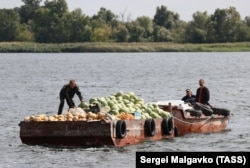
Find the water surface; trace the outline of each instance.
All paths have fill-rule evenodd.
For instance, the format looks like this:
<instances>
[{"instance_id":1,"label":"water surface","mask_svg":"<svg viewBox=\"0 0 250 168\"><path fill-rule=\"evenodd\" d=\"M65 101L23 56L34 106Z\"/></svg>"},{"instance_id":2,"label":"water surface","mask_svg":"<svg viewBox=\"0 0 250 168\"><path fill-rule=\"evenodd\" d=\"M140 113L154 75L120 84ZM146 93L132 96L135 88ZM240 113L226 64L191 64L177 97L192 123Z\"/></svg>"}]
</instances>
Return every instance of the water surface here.
<instances>
[{"instance_id":1,"label":"water surface","mask_svg":"<svg viewBox=\"0 0 250 168\"><path fill-rule=\"evenodd\" d=\"M68 53L46 54L20 54L16 53L10 54L0 54L0 80L1 84L0 97L1 110L0 117L0 145L1 151L0 158L0 167L6 168L49 167L69 168L74 167L116 167L120 166L135 167L135 151L142 151L250 151L250 135L249 131L250 115L250 110L249 100L250 90L249 86L250 82L250 52L245 52L237 53L97 53L86 53L72 54ZM84 99L88 100L93 97L108 96L119 91L132 91L143 98L148 102L155 100L179 99L184 96L186 88L190 88L195 92L198 87L198 81L201 78L205 79L206 85L210 90L211 96L210 103L215 106L230 109L232 113L228 129L220 133L206 134L192 134L170 140L165 140L154 142L146 142L138 145L119 148L104 147L100 148L54 148L42 146L28 146L21 143L19 136L19 128L18 124L26 116L40 114L52 115L57 113L59 102L59 91L64 84L68 83L69 79L76 79L83 93ZM76 95L75 102L80 103Z\"/></svg>"}]
</instances>

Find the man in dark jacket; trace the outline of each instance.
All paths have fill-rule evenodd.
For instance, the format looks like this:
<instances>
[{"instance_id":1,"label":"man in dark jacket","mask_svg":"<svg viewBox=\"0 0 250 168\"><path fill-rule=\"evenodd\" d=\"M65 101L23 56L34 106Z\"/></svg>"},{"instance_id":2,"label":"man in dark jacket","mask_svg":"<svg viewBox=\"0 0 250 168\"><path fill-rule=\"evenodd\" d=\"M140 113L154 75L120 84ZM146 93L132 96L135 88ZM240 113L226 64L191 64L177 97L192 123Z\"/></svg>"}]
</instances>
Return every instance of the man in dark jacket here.
<instances>
[{"instance_id":1,"label":"man in dark jacket","mask_svg":"<svg viewBox=\"0 0 250 168\"><path fill-rule=\"evenodd\" d=\"M58 111L58 115L62 114L62 112L64 104L64 100L65 98L67 103L69 107L70 108L74 108L75 106L75 104L73 100L74 95L77 94L81 102L83 102L84 101L80 90L75 80L71 80L70 79L69 84L64 85L60 92L60 103Z\"/></svg>"},{"instance_id":2,"label":"man in dark jacket","mask_svg":"<svg viewBox=\"0 0 250 168\"><path fill-rule=\"evenodd\" d=\"M205 86L205 81L202 79L200 79L199 82L200 87L197 89L196 96L196 101L203 104L208 105L210 105L208 101L209 101L210 97L210 93L208 88L206 87Z\"/></svg>"},{"instance_id":3,"label":"man in dark jacket","mask_svg":"<svg viewBox=\"0 0 250 168\"><path fill-rule=\"evenodd\" d=\"M196 96L192 94L192 93L191 89L186 89L186 94L182 99L184 102L190 104L188 105L193 105L194 104L196 100Z\"/></svg>"}]
</instances>

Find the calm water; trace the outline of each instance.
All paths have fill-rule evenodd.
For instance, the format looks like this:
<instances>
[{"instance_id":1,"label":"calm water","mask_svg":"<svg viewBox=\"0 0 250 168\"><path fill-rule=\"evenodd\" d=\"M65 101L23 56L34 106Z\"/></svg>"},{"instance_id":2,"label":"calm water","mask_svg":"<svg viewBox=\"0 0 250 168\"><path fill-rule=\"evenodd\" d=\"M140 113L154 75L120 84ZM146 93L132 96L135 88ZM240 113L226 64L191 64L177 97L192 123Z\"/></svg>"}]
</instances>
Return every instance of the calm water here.
<instances>
[{"instance_id":1,"label":"calm water","mask_svg":"<svg viewBox=\"0 0 250 168\"><path fill-rule=\"evenodd\" d=\"M250 88L250 52L242 53L110 53L54 54L0 54L0 80L1 84L0 97L1 110L0 117L0 167L13 168L42 167L46 168L53 167L59 168L86 167L116 167L120 166L135 167L135 151L250 151L250 106L249 102ZM59 91L64 84L68 83L68 79L76 79L83 93L85 100L95 97L108 96L119 91L132 91L143 98L148 102L155 100L178 99L184 96L186 88L191 88L195 93L200 78L204 78L211 93L211 99L210 103L214 106L230 109L233 113L227 130L219 133L209 134L194 134L176 138L172 140L166 140L154 142L146 142L142 144L120 148L105 147L101 148L53 148L38 146L28 146L21 143L19 136L19 128L18 123L26 116L44 113L48 115L56 114L59 103ZM76 96L75 102L80 103Z\"/></svg>"}]
</instances>

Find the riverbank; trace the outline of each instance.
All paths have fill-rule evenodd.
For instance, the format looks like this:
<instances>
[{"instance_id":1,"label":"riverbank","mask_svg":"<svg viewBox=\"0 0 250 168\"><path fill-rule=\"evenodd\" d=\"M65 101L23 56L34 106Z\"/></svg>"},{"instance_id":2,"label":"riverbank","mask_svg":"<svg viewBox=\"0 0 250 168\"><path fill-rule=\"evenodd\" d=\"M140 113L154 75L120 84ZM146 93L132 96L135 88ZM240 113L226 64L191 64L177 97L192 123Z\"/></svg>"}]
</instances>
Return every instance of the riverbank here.
<instances>
[{"instance_id":1,"label":"riverbank","mask_svg":"<svg viewBox=\"0 0 250 168\"><path fill-rule=\"evenodd\" d=\"M0 42L0 53L17 53L21 52L26 53L48 53L69 52L67 53L76 52L239 52L250 51L250 42L232 43L223 43L201 44L192 44L186 43L182 44L176 43L166 43L168 42L163 43L149 42L145 43L141 42L135 43L107 43L109 42L101 43L96 43L92 42L84 43L62 43L58 44L52 43L54 44L39 43L17 42Z\"/></svg>"}]
</instances>

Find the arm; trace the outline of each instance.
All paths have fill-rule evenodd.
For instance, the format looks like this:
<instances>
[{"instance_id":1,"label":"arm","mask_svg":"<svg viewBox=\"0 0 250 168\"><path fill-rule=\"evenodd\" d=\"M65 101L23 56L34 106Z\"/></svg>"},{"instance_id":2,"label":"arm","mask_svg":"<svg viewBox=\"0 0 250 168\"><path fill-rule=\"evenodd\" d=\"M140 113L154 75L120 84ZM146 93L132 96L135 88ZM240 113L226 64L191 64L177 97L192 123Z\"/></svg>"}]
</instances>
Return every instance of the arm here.
<instances>
[{"instance_id":1,"label":"arm","mask_svg":"<svg viewBox=\"0 0 250 168\"><path fill-rule=\"evenodd\" d=\"M76 87L76 93L78 96L81 102L82 101L84 100L81 92L79 87L77 85Z\"/></svg>"},{"instance_id":2,"label":"arm","mask_svg":"<svg viewBox=\"0 0 250 168\"><path fill-rule=\"evenodd\" d=\"M68 104L69 102L70 107L74 107L75 106L74 102L71 97L70 94L70 88L68 87L64 88L66 89L65 93L66 92L65 98L66 97Z\"/></svg>"}]
</instances>

